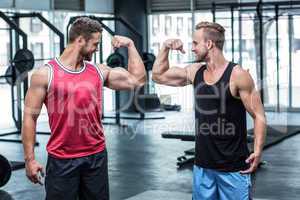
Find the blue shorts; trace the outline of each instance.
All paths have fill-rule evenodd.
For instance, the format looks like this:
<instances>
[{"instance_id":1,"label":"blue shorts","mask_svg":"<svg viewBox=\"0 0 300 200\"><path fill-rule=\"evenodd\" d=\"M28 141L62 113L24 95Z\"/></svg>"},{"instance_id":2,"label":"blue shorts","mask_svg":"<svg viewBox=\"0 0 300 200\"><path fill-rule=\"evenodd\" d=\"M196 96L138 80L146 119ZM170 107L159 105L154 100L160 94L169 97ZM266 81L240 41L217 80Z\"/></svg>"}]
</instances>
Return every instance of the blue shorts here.
<instances>
[{"instance_id":1,"label":"blue shorts","mask_svg":"<svg viewBox=\"0 0 300 200\"><path fill-rule=\"evenodd\" d=\"M251 189L251 174L241 174L238 172L221 172L214 170L202 168L194 165L193 172L193 200L246 200L253 199L250 197Z\"/></svg>"}]
</instances>

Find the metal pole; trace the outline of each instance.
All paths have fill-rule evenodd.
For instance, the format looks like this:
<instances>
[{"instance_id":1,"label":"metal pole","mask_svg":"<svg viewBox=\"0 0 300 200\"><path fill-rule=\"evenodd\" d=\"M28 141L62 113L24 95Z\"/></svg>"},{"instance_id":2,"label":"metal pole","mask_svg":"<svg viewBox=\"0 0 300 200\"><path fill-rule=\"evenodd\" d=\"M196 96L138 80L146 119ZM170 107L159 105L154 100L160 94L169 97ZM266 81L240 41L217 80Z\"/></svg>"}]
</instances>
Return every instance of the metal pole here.
<instances>
[{"instance_id":1,"label":"metal pole","mask_svg":"<svg viewBox=\"0 0 300 200\"><path fill-rule=\"evenodd\" d=\"M116 106L115 104L116 112L116 124L118 125L122 124L120 122L120 91L116 91L115 94L115 102Z\"/></svg>"},{"instance_id":2,"label":"metal pole","mask_svg":"<svg viewBox=\"0 0 300 200\"><path fill-rule=\"evenodd\" d=\"M293 45L292 41L294 37L293 34L294 33L293 29L293 16L289 15L288 18L288 25L289 41L289 108L293 107L292 106L292 99L293 95L292 90L292 66L293 62L292 61L293 57L292 56L293 49Z\"/></svg>"},{"instance_id":3,"label":"metal pole","mask_svg":"<svg viewBox=\"0 0 300 200\"><path fill-rule=\"evenodd\" d=\"M212 10L213 22L216 22L216 5L214 1L212 4Z\"/></svg>"},{"instance_id":4,"label":"metal pole","mask_svg":"<svg viewBox=\"0 0 300 200\"><path fill-rule=\"evenodd\" d=\"M260 57L260 88L261 86L260 93L262 102L264 105L264 81L263 83L264 75L264 54L263 37L263 20L262 16L263 12L261 8L262 5L260 1L258 4L257 2L257 7L256 7L258 19L259 19L259 33L260 51L259 49Z\"/></svg>"},{"instance_id":5,"label":"metal pole","mask_svg":"<svg viewBox=\"0 0 300 200\"><path fill-rule=\"evenodd\" d=\"M279 35L278 12L279 8L278 10L278 5L275 5L275 16L276 32L276 67L277 75L276 73L277 77L276 76L277 80L276 82L277 96L277 110L279 113L280 109L280 95L279 80L280 76L279 78L279 67L280 63L279 58L279 39L278 35Z\"/></svg>"},{"instance_id":6,"label":"metal pole","mask_svg":"<svg viewBox=\"0 0 300 200\"><path fill-rule=\"evenodd\" d=\"M231 43L232 41L232 62L234 62L234 49L235 51L234 46L234 9L235 8L231 7L231 32L232 38Z\"/></svg>"},{"instance_id":7,"label":"metal pole","mask_svg":"<svg viewBox=\"0 0 300 200\"><path fill-rule=\"evenodd\" d=\"M23 87L24 94L23 95L25 99L25 93L27 92L28 84L28 80L27 83L25 78L24 82L23 86L22 83L18 81L14 82L16 83L16 102L13 102L16 107L15 110L17 111L16 122L17 122L16 125L17 129L20 130L22 126L22 85ZM20 39L18 34L15 34L14 37L15 40L16 50L19 50L20 48ZM12 69L13 80L14 78L16 81L16 70L14 66ZM13 18L13 22L19 27L19 18L15 17L17 18ZM24 47L28 45L24 43L24 41L21 42L23 42L22 47L24 48L26 48Z\"/></svg>"},{"instance_id":8,"label":"metal pole","mask_svg":"<svg viewBox=\"0 0 300 200\"><path fill-rule=\"evenodd\" d=\"M243 51L242 42L242 27L243 29L242 24L242 15L240 10L239 12L239 19L238 17L239 23L239 62L240 66L243 66L242 61L243 63L242 56L242 49Z\"/></svg>"}]
</instances>

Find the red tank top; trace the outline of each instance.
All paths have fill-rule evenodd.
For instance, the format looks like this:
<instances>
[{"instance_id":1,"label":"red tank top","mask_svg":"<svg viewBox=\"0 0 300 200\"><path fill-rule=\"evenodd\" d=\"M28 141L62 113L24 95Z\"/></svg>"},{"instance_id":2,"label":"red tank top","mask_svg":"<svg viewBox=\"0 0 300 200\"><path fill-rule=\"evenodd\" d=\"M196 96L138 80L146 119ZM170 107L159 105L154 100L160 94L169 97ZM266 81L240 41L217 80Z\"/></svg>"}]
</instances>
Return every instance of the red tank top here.
<instances>
[{"instance_id":1,"label":"red tank top","mask_svg":"<svg viewBox=\"0 0 300 200\"><path fill-rule=\"evenodd\" d=\"M86 156L100 152L105 149L105 141L103 127L101 122L102 110L102 95L103 77L101 72L96 66L84 61L84 65L80 71L71 71L62 65L58 59L54 59L47 64L50 68L51 74L48 87L48 92L44 102L47 108L49 123L51 131L51 135L47 145L47 150L50 155L59 158L74 158Z\"/></svg>"}]
</instances>

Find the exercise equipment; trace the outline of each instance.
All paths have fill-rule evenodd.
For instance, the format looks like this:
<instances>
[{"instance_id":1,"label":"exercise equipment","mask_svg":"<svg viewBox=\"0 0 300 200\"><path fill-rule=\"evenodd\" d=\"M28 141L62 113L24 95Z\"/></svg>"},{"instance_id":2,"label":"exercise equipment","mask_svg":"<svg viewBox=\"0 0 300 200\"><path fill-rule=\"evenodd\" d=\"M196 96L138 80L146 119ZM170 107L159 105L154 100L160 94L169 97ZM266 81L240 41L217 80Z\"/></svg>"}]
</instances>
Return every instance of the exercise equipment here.
<instances>
[{"instance_id":1,"label":"exercise equipment","mask_svg":"<svg viewBox=\"0 0 300 200\"><path fill-rule=\"evenodd\" d=\"M4 186L9 180L11 176L12 172L12 171L25 168L25 164L24 162L12 161L8 161L4 156L0 154L0 187Z\"/></svg>"},{"instance_id":2,"label":"exercise equipment","mask_svg":"<svg viewBox=\"0 0 300 200\"><path fill-rule=\"evenodd\" d=\"M27 72L34 68L34 58L33 54L30 50L26 49L21 49L17 51L14 57L13 61L12 61L18 71L21 73Z\"/></svg>"},{"instance_id":3,"label":"exercise equipment","mask_svg":"<svg viewBox=\"0 0 300 200\"><path fill-rule=\"evenodd\" d=\"M152 71L152 68L156 58L154 54L147 52L143 52L142 57L145 67L147 72Z\"/></svg>"},{"instance_id":4,"label":"exercise equipment","mask_svg":"<svg viewBox=\"0 0 300 200\"><path fill-rule=\"evenodd\" d=\"M19 76L20 76L20 72L16 70L15 71L16 74L14 78L13 73L13 67L11 66L9 66L6 71L4 76L2 76L2 78L4 77L6 81L6 83L8 83L10 85L14 85L15 83L16 78Z\"/></svg>"},{"instance_id":5,"label":"exercise equipment","mask_svg":"<svg viewBox=\"0 0 300 200\"><path fill-rule=\"evenodd\" d=\"M11 165L7 159L3 156L0 153L0 187L4 186L9 180L11 176L12 169Z\"/></svg>"},{"instance_id":6,"label":"exercise equipment","mask_svg":"<svg viewBox=\"0 0 300 200\"><path fill-rule=\"evenodd\" d=\"M15 86L19 88L18 90L17 88L17 100L18 119L15 118L14 114L13 114L13 119L15 120L16 128L17 126L17 131L15 131L7 133L2 133L1 132L0 137L12 135L16 135L14 134L20 135L21 130L22 111L21 107L22 103L20 87L20 84L25 80L27 80L27 77L28 71L32 70L34 66L34 61L35 63L34 57L31 51L27 49L19 49L16 53L13 60L11 61L11 65L6 69L5 75L1 76L0 77L1 78L5 78L8 84L10 84L12 88L12 107L13 112L14 113L15 107L14 92L13 90ZM0 141L4 142L8 142L21 143L23 142L19 139L9 138L0 138ZM37 132L37 134L50 134L47 132ZM40 145L37 141L35 145ZM19 83L17 85L17 79ZM19 78L20 76L23 76L19 79Z\"/></svg>"},{"instance_id":7,"label":"exercise equipment","mask_svg":"<svg viewBox=\"0 0 300 200\"><path fill-rule=\"evenodd\" d=\"M106 62L108 66L113 68L118 67L124 67L125 65L125 59L123 55L117 52L115 52L110 55L108 57L106 61Z\"/></svg>"},{"instance_id":8,"label":"exercise equipment","mask_svg":"<svg viewBox=\"0 0 300 200\"><path fill-rule=\"evenodd\" d=\"M17 130L12 132L0 134L0 137L5 136L17 134L20 134L20 130L22 125L22 97L24 98L27 91L28 85L28 81L25 77L22 82L18 82L18 84L12 85L11 86L11 93L12 117L16 126ZM10 33L11 39L14 32L15 40L17 42L13 43L11 40L10 43L10 49L27 49L27 34L16 25L15 21L10 18L2 12L0 10L0 18L8 25ZM16 79L16 69L15 65L17 62L15 63L11 63L13 64L11 69L12 73L13 74L6 74L10 76L2 76L2 78L12 78L13 83ZM23 142L19 139L5 138L0 138L0 141L9 142L15 142L19 143ZM15 57L14 58L12 57L13 53L11 50L10 55L10 60L13 61ZM19 37L23 38L22 39L22 47L20 47L19 42L20 42ZM22 88L23 90L23 95L22 92ZM23 74L26 75L26 73Z\"/></svg>"},{"instance_id":9,"label":"exercise equipment","mask_svg":"<svg viewBox=\"0 0 300 200\"><path fill-rule=\"evenodd\" d=\"M9 42L11 51L10 64L4 76L0 76L0 78L6 78L7 83L11 85L11 94L12 116L17 130L15 131L3 133L0 134L0 141L5 142L23 143L20 139L13 138L5 136L18 135L18 137L21 133L22 121L22 103L25 96L27 92L28 86L28 73L34 66L34 61L44 60L48 60L43 58L39 59L35 59L31 51L27 49L27 44L28 38L26 33L18 26L18 22L20 18L28 17L29 18L36 17L59 37L60 52L62 52L64 48L64 34L61 32L52 24L39 13L13 13L9 12L7 15L0 11L0 18L4 20L8 24L10 35L11 41ZM19 44L19 39L20 35L22 38L22 49ZM44 134L49 135L49 132L44 132L38 131L37 134ZM12 49L16 49L16 53L12 59L13 52ZM39 145L38 141L34 145Z\"/></svg>"},{"instance_id":10,"label":"exercise equipment","mask_svg":"<svg viewBox=\"0 0 300 200\"><path fill-rule=\"evenodd\" d=\"M33 69L34 65L34 57L31 51L27 49L19 49L16 53L13 60L12 59L11 64L7 69L4 76L0 76L0 78L5 78L8 84L13 85L14 85L19 76L23 74L24 73L26 73L32 69Z\"/></svg>"}]
</instances>

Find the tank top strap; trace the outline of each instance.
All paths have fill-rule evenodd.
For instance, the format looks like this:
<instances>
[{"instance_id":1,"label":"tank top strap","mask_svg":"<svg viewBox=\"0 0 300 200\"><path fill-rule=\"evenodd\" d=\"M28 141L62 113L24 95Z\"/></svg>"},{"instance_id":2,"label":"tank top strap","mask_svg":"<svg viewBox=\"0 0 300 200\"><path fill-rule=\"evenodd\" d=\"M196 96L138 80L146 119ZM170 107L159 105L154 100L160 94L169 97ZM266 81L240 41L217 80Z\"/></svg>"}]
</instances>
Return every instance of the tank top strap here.
<instances>
[{"instance_id":1,"label":"tank top strap","mask_svg":"<svg viewBox=\"0 0 300 200\"><path fill-rule=\"evenodd\" d=\"M198 69L198 71L196 73L194 80L194 85L198 85L200 83L204 82L204 72L207 67L206 63L205 65L204 65Z\"/></svg>"},{"instance_id":2,"label":"tank top strap","mask_svg":"<svg viewBox=\"0 0 300 200\"><path fill-rule=\"evenodd\" d=\"M233 68L238 64L231 62L229 62L227 67L220 81L221 82L225 83L229 83L232 71L233 71Z\"/></svg>"}]
</instances>

